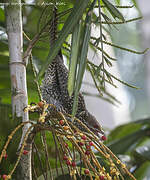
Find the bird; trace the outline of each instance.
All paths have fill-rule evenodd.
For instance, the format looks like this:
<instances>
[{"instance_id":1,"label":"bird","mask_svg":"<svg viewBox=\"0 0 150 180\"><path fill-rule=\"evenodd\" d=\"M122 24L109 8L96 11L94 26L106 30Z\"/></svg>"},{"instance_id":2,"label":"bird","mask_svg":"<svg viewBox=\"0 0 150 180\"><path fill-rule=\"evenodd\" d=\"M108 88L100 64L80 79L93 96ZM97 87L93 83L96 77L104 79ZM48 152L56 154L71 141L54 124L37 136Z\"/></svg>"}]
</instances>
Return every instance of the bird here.
<instances>
[{"instance_id":1,"label":"bird","mask_svg":"<svg viewBox=\"0 0 150 180\"><path fill-rule=\"evenodd\" d=\"M64 64L63 59L61 52L59 52L59 53L53 61L48 67L46 71L44 79L42 82L42 88L41 86L43 100L44 99L48 104L53 104L56 108L56 110L61 112L65 114L72 114L72 111L74 96L73 94L70 98L69 93L67 88L68 78L68 70ZM104 135L104 131L102 129L100 124L94 116L87 110L84 99L83 95L79 92L78 99L78 104L77 111L75 117L79 119L82 122L97 136ZM74 121L74 123L80 130L85 131L85 128L80 125L78 121Z\"/></svg>"},{"instance_id":2,"label":"bird","mask_svg":"<svg viewBox=\"0 0 150 180\"><path fill-rule=\"evenodd\" d=\"M43 99L49 104L53 104L56 108L56 110L61 112L65 114L72 114L72 111L74 99L74 95L73 93L70 97L67 87L68 79L68 70L64 63L63 57L60 49L57 55L53 60L48 66L47 70L46 70L44 78L42 82L41 89ZM79 92L78 97L78 104L77 111L75 115L76 119L77 118L82 122L97 136L103 135L104 133L99 122L98 121L87 109L85 103L83 95ZM50 32L50 46L53 46L54 43L57 38L56 36L57 26L57 12L56 6L53 11L54 15L51 23ZM82 131L85 131L85 127L84 129L79 122L75 121L74 120L74 124Z\"/></svg>"}]
</instances>

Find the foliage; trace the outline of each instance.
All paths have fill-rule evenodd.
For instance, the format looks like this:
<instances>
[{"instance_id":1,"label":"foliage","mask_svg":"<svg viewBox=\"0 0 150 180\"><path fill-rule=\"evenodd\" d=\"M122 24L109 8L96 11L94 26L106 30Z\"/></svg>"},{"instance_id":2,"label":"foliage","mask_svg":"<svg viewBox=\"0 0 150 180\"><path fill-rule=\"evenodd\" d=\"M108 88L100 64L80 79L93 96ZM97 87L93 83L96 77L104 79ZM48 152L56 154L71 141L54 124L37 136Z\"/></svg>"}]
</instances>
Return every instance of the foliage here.
<instances>
[{"instance_id":1,"label":"foliage","mask_svg":"<svg viewBox=\"0 0 150 180\"><path fill-rule=\"evenodd\" d=\"M113 80L115 77L109 72L105 68L105 66L112 66L113 61L115 58L109 56L109 55L103 48L103 43L112 44L106 41L106 37L105 33L110 31L106 26L113 26L113 24L129 22L126 19L125 21L120 11L113 5L108 1L104 1L101 6L101 11L105 9L105 14L101 12L99 16L96 15L95 12L89 16L87 12L85 11L86 7L90 7L91 3L87 1L74 4L70 1L64 1L62 4L57 6L58 10L58 32L59 30L58 38L50 52L49 51L49 40L48 29L47 24L50 19L52 15L52 6L40 6L37 1L37 6L23 6L23 15L25 20L24 27L24 31L30 38L27 38L24 33L24 45L25 57L27 54L27 47L31 45L34 61L33 61L38 72L40 69L39 78L45 71L48 63L55 57L58 52L60 47L62 47L63 54L68 57L70 55L70 65L69 69L73 69L76 73L69 75L68 86L74 88L74 89L68 89L71 94L75 88L77 90L77 95L81 85L83 74L77 78L78 75L84 73L86 66L82 67L77 71L76 70L80 64L78 66L78 62L84 62L84 59L86 59L87 49L84 48L83 55L79 55L78 51L74 54L70 54L71 49L74 49L74 44L68 44L67 42L70 38L70 33L73 33L74 26L78 24L79 19L82 20L81 27L81 31L80 38L80 45L79 49L83 48L85 44L83 43L84 39L83 33L88 22L90 28L91 24L97 25L101 23L102 39L99 34L98 37L90 37L90 40L84 41L89 43L90 47L97 53L98 51L102 52L102 62L100 61L97 67L94 68L89 66L88 70L95 76L92 76L95 83L97 84L96 87L100 93L100 98L103 98L102 95L106 96L109 101L114 100L112 95L108 94L106 89L104 85L107 84L114 86ZM2 60L0 66L1 74L0 79L2 83L0 88L1 100L4 103L10 103L10 81L8 71L8 45L6 33L5 23L5 19L4 10L1 8L0 30L1 34L1 39L0 43L1 51L0 55ZM30 66L29 64L27 67L27 81L28 85L29 103L36 101L37 97L36 88L33 82L33 77ZM114 21L108 13L108 11L121 21ZM75 54L77 58L78 56L78 61L74 61L73 67L71 61ZM134 53L138 53L137 51L128 50ZM103 22L99 23L99 18L101 18ZM97 9L99 5L95 5L95 9ZM75 78L73 86L73 82L71 78ZM79 84L79 88L76 88L76 84ZM122 50L127 50L129 49L122 48ZM115 46L116 48L120 48L119 46ZM92 63L92 59L88 61ZM35 40L34 44L31 43ZM132 19L137 21L138 19ZM73 4L74 6L72 11ZM128 8L132 8L132 6ZM32 41L28 39L32 39ZM89 68L92 70L91 72ZM143 53L145 52L138 52Z\"/></svg>"},{"instance_id":2,"label":"foliage","mask_svg":"<svg viewBox=\"0 0 150 180\"><path fill-rule=\"evenodd\" d=\"M120 126L116 128L109 134L108 138L107 145L114 153L118 155L118 156L123 162L127 164L127 166L133 174L139 180L141 180L150 176L149 172L150 164L150 137L149 139L150 133L150 119L148 118L144 119L138 120L134 122L123 125Z\"/></svg>"}]
</instances>

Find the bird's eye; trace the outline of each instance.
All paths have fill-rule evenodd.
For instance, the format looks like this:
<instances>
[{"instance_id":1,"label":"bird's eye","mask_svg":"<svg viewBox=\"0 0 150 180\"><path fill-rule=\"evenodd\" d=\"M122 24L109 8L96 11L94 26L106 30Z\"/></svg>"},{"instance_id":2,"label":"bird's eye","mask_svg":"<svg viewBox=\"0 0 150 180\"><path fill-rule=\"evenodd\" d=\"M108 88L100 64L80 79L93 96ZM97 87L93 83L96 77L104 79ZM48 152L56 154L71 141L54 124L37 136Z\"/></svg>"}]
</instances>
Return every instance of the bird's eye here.
<instances>
[{"instance_id":1,"label":"bird's eye","mask_svg":"<svg viewBox=\"0 0 150 180\"><path fill-rule=\"evenodd\" d=\"M100 127L98 125L94 125L94 128L98 129Z\"/></svg>"}]
</instances>

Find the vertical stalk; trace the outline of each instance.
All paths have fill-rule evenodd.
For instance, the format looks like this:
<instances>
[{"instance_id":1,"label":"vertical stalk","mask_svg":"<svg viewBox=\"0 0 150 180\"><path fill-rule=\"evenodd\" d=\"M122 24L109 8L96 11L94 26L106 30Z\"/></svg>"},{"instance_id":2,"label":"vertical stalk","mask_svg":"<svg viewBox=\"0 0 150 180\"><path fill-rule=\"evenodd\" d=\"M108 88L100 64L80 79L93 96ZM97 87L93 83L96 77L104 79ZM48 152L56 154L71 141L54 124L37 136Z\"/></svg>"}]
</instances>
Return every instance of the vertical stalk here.
<instances>
[{"instance_id":1,"label":"vertical stalk","mask_svg":"<svg viewBox=\"0 0 150 180\"><path fill-rule=\"evenodd\" d=\"M22 25L22 17L21 0L7 0L6 3L5 7L6 19L6 24L8 39L9 50L10 62L10 67L11 87L11 91L12 109L13 117L21 117L23 122L27 121L29 120L28 113L23 111L24 107L26 107L28 103L27 89L26 78L26 66L23 61L22 57L23 49ZM23 155L19 165L19 171L17 172L18 176L17 179L31 180L32 179L31 170L31 145L29 145L28 150L29 148L29 152L27 156ZM23 140L24 135L27 130L29 126L25 126L23 129L22 138ZM21 147L22 141L22 140L21 140L20 145Z\"/></svg>"}]
</instances>

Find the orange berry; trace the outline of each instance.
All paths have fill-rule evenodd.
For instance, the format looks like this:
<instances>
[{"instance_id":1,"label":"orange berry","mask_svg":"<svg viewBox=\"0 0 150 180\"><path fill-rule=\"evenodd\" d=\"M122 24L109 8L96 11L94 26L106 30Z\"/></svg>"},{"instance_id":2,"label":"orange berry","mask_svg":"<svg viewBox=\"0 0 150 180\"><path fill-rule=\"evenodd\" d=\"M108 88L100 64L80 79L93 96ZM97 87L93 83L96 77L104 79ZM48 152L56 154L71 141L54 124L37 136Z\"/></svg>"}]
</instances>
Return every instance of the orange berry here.
<instances>
[{"instance_id":1,"label":"orange berry","mask_svg":"<svg viewBox=\"0 0 150 180\"><path fill-rule=\"evenodd\" d=\"M63 130L68 130L70 128L67 126L62 127L65 129Z\"/></svg>"},{"instance_id":2,"label":"orange berry","mask_svg":"<svg viewBox=\"0 0 150 180\"><path fill-rule=\"evenodd\" d=\"M7 175L3 174L5 175L2 175L2 179L7 179Z\"/></svg>"},{"instance_id":3,"label":"orange berry","mask_svg":"<svg viewBox=\"0 0 150 180\"><path fill-rule=\"evenodd\" d=\"M41 108L43 108L44 103L41 101L39 103L38 101L38 106Z\"/></svg>"}]
</instances>

